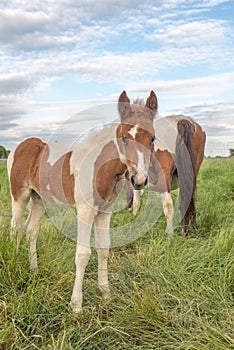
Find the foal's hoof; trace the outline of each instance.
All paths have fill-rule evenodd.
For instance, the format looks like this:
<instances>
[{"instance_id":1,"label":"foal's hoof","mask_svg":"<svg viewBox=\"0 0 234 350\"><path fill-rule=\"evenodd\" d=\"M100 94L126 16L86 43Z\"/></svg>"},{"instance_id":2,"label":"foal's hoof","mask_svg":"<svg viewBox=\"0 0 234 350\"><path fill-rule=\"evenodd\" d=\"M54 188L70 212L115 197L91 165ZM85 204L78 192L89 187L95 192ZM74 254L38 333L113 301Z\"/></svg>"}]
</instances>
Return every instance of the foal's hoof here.
<instances>
[{"instance_id":1,"label":"foal's hoof","mask_svg":"<svg viewBox=\"0 0 234 350\"><path fill-rule=\"evenodd\" d=\"M167 227L166 230L166 234L167 232L168 236L171 236L172 237L174 233L174 229L170 227Z\"/></svg>"},{"instance_id":2,"label":"foal's hoof","mask_svg":"<svg viewBox=\"0 0 234 350\"><path fill-rule=\"evenodd\" d=\"M81 313L82 309L81 303L79 301L71 300L70 305L72 312L77 314L80 313Z\"/></svg>"},{"instance_id":3,"label":"foal's hoof","mask_svg":"<svg viewBox=\"0 0 234 350\"><path fill-rule=\"evenodd\" d=\"M109 285L99 285L99 289L102 297L104 298L102 299L109 299L110 297L110 292Z\"/></svg>"}]
</instances>

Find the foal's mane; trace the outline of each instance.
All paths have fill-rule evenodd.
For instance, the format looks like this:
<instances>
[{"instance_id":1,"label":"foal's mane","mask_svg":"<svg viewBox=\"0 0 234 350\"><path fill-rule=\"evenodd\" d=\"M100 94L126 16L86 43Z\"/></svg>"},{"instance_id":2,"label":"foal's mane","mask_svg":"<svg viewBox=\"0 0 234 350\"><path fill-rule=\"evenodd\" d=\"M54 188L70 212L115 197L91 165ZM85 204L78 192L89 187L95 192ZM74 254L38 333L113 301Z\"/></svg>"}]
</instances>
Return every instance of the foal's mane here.
<instances>
[{"instance_id":1,"label":"foal's mane","mask_svg":"<svg viewBox=\"0 0 234 350\"><path fill-rule=\"evenodd\" d=\"M133 105L137 105L144 106L145 104L145 103L144 99L138 98L137 99L133 101Z\"/></svg>"}]
</instances>

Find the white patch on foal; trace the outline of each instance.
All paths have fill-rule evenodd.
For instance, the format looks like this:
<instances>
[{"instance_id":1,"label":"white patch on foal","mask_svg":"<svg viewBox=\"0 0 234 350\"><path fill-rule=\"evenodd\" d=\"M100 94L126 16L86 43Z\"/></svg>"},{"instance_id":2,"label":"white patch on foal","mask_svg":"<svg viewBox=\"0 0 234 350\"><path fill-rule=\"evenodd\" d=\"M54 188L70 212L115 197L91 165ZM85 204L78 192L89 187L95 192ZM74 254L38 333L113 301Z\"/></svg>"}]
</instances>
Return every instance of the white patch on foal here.
<instances>
[{"instance_id":1,"label":"white patch on foal","mask_svg":"<svg viewBox=\"0 0 234 350\"><path fill-rule=\"evenodd\" d=\"M143 152L137 151L138 159L138 169L139 167L141 171L145 174L147 174L147 173L144 160L144 156Z\"/></svg>"},{"instance_id":2,"label":"white patch on foal","mask_svg":"<svg viewBox=\"0 0 234 350\"><path fill-rule=\"evenodd\" d=\"M155 129L155 136L156 138L154 144L154 150L157 151L158 149L162 151L167 150L171 153L175 154L176 145L176 141L178 133L177 129L177 125L178 121L182 118L179 115L178 117L172 116L167 116L169 117L161 118L155 121L154 125Z\"/></svg>"},{"instance_id":3,"label":"white patch on foal","mask_svg":"<svg viewBox=\"0 0 234 350\"><path fill-rule=\"evenodd\" d=\"M138 124L135 125L135 126L131 128L128 132L133 138L134 140L137 133L138 128Z\"/></svg>"},{"instance_id":4,"label":"white patch on foal","mask_svg":"<svg viewBox=\"0 0 234 350\"><path fill-rule=\"evenodd\" d=\"M171 115L173 116L169 116L157 119L154 123L155 132L155 136L156 138L154 142L154 148L155 152L158 150L164 151L165 150L169 151L170 153L175 154L176 146L176 142L178 134L177 126L178 122L185 119L191 122L191 119L183 116L184 115Z\"/></svg>"},{"instance_id":5,"label":"white patch on foal","mask_svg":"<svg viewBox=\"0 0 234 350\"><path fill-rule=\"evenodd\" d=\"M48 163L52 166L65 154L68 152L69 152L69 147L63 144L60 144L54 141L49 141L47 144L49 148L49 152Z\"/></svg>"}]
</instances>

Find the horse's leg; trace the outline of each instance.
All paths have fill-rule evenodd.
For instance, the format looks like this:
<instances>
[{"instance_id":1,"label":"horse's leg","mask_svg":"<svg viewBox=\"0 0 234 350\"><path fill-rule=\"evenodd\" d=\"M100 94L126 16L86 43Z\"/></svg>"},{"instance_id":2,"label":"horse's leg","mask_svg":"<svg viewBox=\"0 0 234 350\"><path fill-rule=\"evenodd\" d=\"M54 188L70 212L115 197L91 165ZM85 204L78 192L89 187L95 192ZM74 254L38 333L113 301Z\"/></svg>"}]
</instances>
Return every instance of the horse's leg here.
<instances>
[{"instance_id":1,"label":"horse's leg","mask_svg":"<svg viewBox=\"0 0 234 350\"><path fill-rule=\"evenodd\" d=\"M32 197L32 203L30 212L29 217L26 223L26 235L27 239L29 242L29 256L30 268L33 270L37 269L37 257L36 246L39 229L40 220L41 218L44 213L44 208L43 203L41 198L36 192L32 192L31 199Z\"/></svg>"},{"instance_id":2,"label":"horse's leg","mask_svg":"<svg viewBox=\"0 0 234 350\"><path fill-rule=\"evenodd\" d=\"M109 231L111 215L111 212L101 212L96 215L94 222L95 228L95 234L96 246L98 257L98 281L99 289L104 299L108 298L110 293L108 279L108 259L110 243Z\"/></svg>"},{"instance_id":3,"label":"horse's leg","mask_svg":"<svg viewBox=\"0 0 234 350\"><path fill-rule=\"evenodd\" d=\"M73 312L77 313L81 311L83 298L82 289L85 270L89 260L91 254L90 243L90 238L93 220L97 210L90 208L85 205L82 207L77 207L78 223L78 230L77 241L75 262L76 264L76 272L75 281L72 294L71 301L71 307Z\"/></svg>"},{"instance_id":4,"label":"horse's leg","mask_svg":"<svg viewBox=\"0 0 234 350\"><path fill-rule=\"evenodd\" d=\"M128 178L125 178L124 182L124 186L126 197L126 204L127 202L126 207L129 212L130 211L132 210L133 200L133 188Z\"/></svg>"},{"instance_id":5,"label":"horse's leg","mask_svg":"<svg viewBox=\"0 0 234 350\"><path fill-rule=\"evenodd\" d=\"M17 238L17 249L18 249L22 235L23 231L23 218L25 209L30 198L31 192L29 189L25 188L21 192L20 196L16 199L15 200L12 194L12 217L11 222L10 237L13 241L16 236Z\"/></svg>"},{"instance_id":6,"label":"horse's leg","mask_svg":"<svg viewBox=\"0 0 234 350\"><path fill-rule=\"evenodd\" d=\"M158 176L158 182L157 184L158 190L161 196L163 207L164 214L166 217L167 221L166 232L169 234L173 234L174 229L173 226L174 207L171 195L171 169L167 170L169 171L165 171L161 170Z\"/></svg>"},{"instance_id":7,"label":"horse's leg","mask_svg":"<svg viewBox=\"0 0 234 350\"><path fill-rule=\"evenodd\" d=\"M140 206L140 200L141 194L141 190L134 190L133 193L134 193L133 198L133 215L136 215L138 210Z\"/></svg>"},{"instance_id":8,"label":"horse's leg","mask_svg":"<svg viewBox=\"0 0 234 350\"><path fill-rule=\"evenodd\" d=\"M164 193L160 193L162 199L163 209L165 215L167 219L167 221L166 232L169 234L173 234L174 228L173 229L173 224L174 208L172 199L171 194L170 192L162 192Z\"/></svg>"}]
</instances>

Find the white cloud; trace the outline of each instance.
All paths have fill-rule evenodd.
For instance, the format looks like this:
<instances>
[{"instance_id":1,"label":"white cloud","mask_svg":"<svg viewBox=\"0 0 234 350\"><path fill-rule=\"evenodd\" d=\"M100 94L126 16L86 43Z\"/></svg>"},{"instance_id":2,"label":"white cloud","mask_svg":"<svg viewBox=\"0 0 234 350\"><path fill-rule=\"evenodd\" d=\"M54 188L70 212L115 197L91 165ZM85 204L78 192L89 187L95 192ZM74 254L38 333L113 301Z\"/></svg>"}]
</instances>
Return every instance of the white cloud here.
<instances>
[{"instance_id":1,"label":"white cloud","mask_svg":"<svg viewBox=\"0 0 234 350\"><path fill-rule=\"evenodd\" d=\"M0 76L0 94L5 95L17 94L21 94L25 93L28 89L30 85L30 79L27 75L20 73L12 74L4 75Z\"/></svg>"},{"instance_id":2,"label":"white cloud","mask_svg":"<svg viewBox=\"0 0 234 350\"><path fill-rule=\"evenodd\" d=\"M148 93L149 89L154 89L159 93L161 97L168 97L173 98L184 97L191 97L199 99L205 98L206 99L210 98L212 99L218 96L225 96L226 93L230 91L234 91L234 72L219 74L200 78L186 79L163 81L156 81L140 82L132 81L126 85L126 89L135 95L143 96Z\"/></svg>"},{"instance_id":3,"label":"white cloud","mask_svg":"<svg viewBox=\"0 0 234 350\"><path fill-rule=\"evenodd\" d=\"M40 29L48 24L51 18L45 13L41 11L39 12L28 12L18 9L12 9L2 8L0 11L0 27L1 33L5 31L9 33L13 33L22 34L29 32L35 31Z\"/></svg>"},{"instance_id":4,"label":"white cloud","mask_svg":"<svg viewBox=\"0 0 234 350\"><path fill-rule=\"evenodd\" d=\"M223 41L227 40L229 35L232 35L232 30L226 27L226 22L221 20L202 20L204 21L183 22L179 21L165 25L160 28L155 30L155 32L146 36L146 39L163 42L161 43L167 46L171 45L175 45L178 47L183 47L194 46L198 47L211 46L217 45L219 43L223 44Z\"/></svg>"},{"instance_id":5,"label":"white cloud","mask_svg":"<svg viewBox=\"0 0 234 350\"><path fill-rule=\"evenodd\" d=\"M214 7L220 4L232 2L232 0L204 0L201 2L201 6L208 7Z\"/></svg>"}]
</instances>

